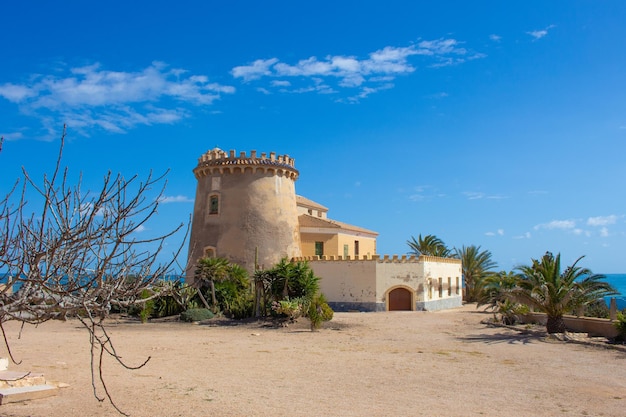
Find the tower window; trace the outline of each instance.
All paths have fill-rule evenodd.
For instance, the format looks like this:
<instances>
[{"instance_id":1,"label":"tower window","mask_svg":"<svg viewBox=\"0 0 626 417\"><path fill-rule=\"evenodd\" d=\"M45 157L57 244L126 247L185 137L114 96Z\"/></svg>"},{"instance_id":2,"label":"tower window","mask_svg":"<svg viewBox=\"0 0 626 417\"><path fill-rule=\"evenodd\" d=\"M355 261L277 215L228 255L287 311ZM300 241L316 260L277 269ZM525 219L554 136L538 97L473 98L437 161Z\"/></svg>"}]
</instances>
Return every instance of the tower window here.
<instances>
[{"instance_id":1,"label":"tower window","mask_svg":"<svg viewBox=\"0 0 626 417\"><path fill-rule=\"evenodd\" d=\"M211 215L215 215L219 213L219 199L218 195L211 195L209 199L209 214Z\"/></svg>"},{"instance_id":2,"label":"tower window","mask_svg":"<svg viewBox=\"0 0 626 417\"><path fill-rule=\"evenodd\" d=\"M356 240L354 242L354 253L355 257L358 257L359 255L359 242L360 241Z\"/></svg>"}]
</instances>

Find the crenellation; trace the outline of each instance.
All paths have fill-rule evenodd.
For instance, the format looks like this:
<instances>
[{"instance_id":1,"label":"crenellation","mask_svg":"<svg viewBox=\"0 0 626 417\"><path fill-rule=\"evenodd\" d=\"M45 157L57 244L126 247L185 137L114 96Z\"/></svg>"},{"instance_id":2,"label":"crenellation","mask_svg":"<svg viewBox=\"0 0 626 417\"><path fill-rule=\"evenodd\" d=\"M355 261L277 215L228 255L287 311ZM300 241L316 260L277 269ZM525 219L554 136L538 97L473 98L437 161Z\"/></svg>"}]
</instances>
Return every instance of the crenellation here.
<instances>
[{"instance_id":1,"label":"crenellation","mask_svg":"<svg viewBox=\"0 0 626 417\"><path fill-rule=\"evenodd\" d=\"M460 263L460 260L449 258L427 257L422 256L418 257L414 255L409 256L405 255L400 256L396 255L377 255L347 256L340 255L304 256L293 258L292 261L327 261L331 262L360 261L376 262L381 263L415 263L432 262L455 263Z\"/></svg>"},{"instance_id":2,"label":"crenellation","mask_svg":"<svg viewBox=\"0 0 626 417\"><path fill-rule=\"evenodd\" d=\"M210 175L217 173L221 174L244 173L280 174L295 180L299 177L299 173L295 168L295 160L287 155L278 155L274 152L264 153L263 152L259 158L256 150L251 150L249 158L245 151L241 151L238 158L235 150L230 150L228 154L220 149L216 148L205 152L198 160L198 166L194 169L194 173L197 178ZM263 166L263 169L250 170L246 167L254 167ZM230 169L231 166L237 166L242 168Z\"/></svg>"}]
</instances>

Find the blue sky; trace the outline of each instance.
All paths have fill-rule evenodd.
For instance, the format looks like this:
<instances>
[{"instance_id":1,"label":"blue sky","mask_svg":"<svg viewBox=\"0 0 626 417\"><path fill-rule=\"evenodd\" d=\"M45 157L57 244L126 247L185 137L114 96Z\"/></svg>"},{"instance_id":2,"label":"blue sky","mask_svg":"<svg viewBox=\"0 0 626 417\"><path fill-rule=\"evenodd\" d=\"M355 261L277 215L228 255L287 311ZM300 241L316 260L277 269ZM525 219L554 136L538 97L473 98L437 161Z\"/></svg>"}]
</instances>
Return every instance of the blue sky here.
<instances>
[{"instance_id":1,"label":"blue sky","mask_svg":"<svg viewBox=\"0 0 626 417\"><path fill-rule=\"evenodd\" d=\"M187 220L192 210L196 183L191 171L202 153L211 148L290 154L300 171L297 192L330 208L329 217L380 232L378 247L380 254L404 254L411 236L435 234L451 247L475 244L491 251L500 268L508 270L548 251L559 252L568 263L585 254L584 265L599 273L625 273L626 225L626 6L622 1L476 2L321 1L317 2L270 1L194 2L126 2L38 1L9 2L2 7L0 86L0 133L5 137L0 166L3 192L25 166L35 177L52 168L63 124L69 125L64 160L75 179L82 172L84 189L97 189L108 170L128 176L169 171L166 199L154 221L141 233L157 234Z\"/></svg>"}]
</instances>

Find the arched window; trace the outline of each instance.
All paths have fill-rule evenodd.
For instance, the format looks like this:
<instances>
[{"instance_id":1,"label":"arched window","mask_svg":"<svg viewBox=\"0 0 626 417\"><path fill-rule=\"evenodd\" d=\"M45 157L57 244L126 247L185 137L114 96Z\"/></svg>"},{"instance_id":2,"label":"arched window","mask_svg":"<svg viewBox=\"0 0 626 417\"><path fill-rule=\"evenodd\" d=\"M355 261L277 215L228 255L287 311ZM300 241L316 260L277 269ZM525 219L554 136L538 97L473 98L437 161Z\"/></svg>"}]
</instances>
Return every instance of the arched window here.
<instances>
[{"instance_id":1,"label":"arched window","mask_svg":"<svg viewBox=\"0 0 626 417\"><path fill-rule=\"evenodd\" d=\"M204 250L204 257L211 258L215 258L216 256L216 248L214 247L206 247Z\"/></svg>"}]
</instances>

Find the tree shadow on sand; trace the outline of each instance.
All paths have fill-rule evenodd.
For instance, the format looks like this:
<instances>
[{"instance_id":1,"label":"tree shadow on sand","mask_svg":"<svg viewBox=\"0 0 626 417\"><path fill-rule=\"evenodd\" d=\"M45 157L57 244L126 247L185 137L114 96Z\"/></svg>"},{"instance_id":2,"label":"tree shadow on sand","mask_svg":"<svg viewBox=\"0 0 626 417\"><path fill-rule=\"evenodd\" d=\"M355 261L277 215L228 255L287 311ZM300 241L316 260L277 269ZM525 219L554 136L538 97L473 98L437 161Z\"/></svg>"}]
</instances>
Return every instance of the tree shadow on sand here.
<instances>
[{"instance_id":1,"label":"tree shadow on sand","mask_svg":"<svg viewBox=\"0 0 626 417\"><path fill-rule=\"evenodd\" d=\"M545 341L545 335L537 332L526 331L516 332L512 332L502 332L491 334L484 333L464 336L462 337L458 337L458 339L465 342L474 343L497 344L497 343L520 344L526 345L527 344Z\"/></svg>"}]
</instances>

